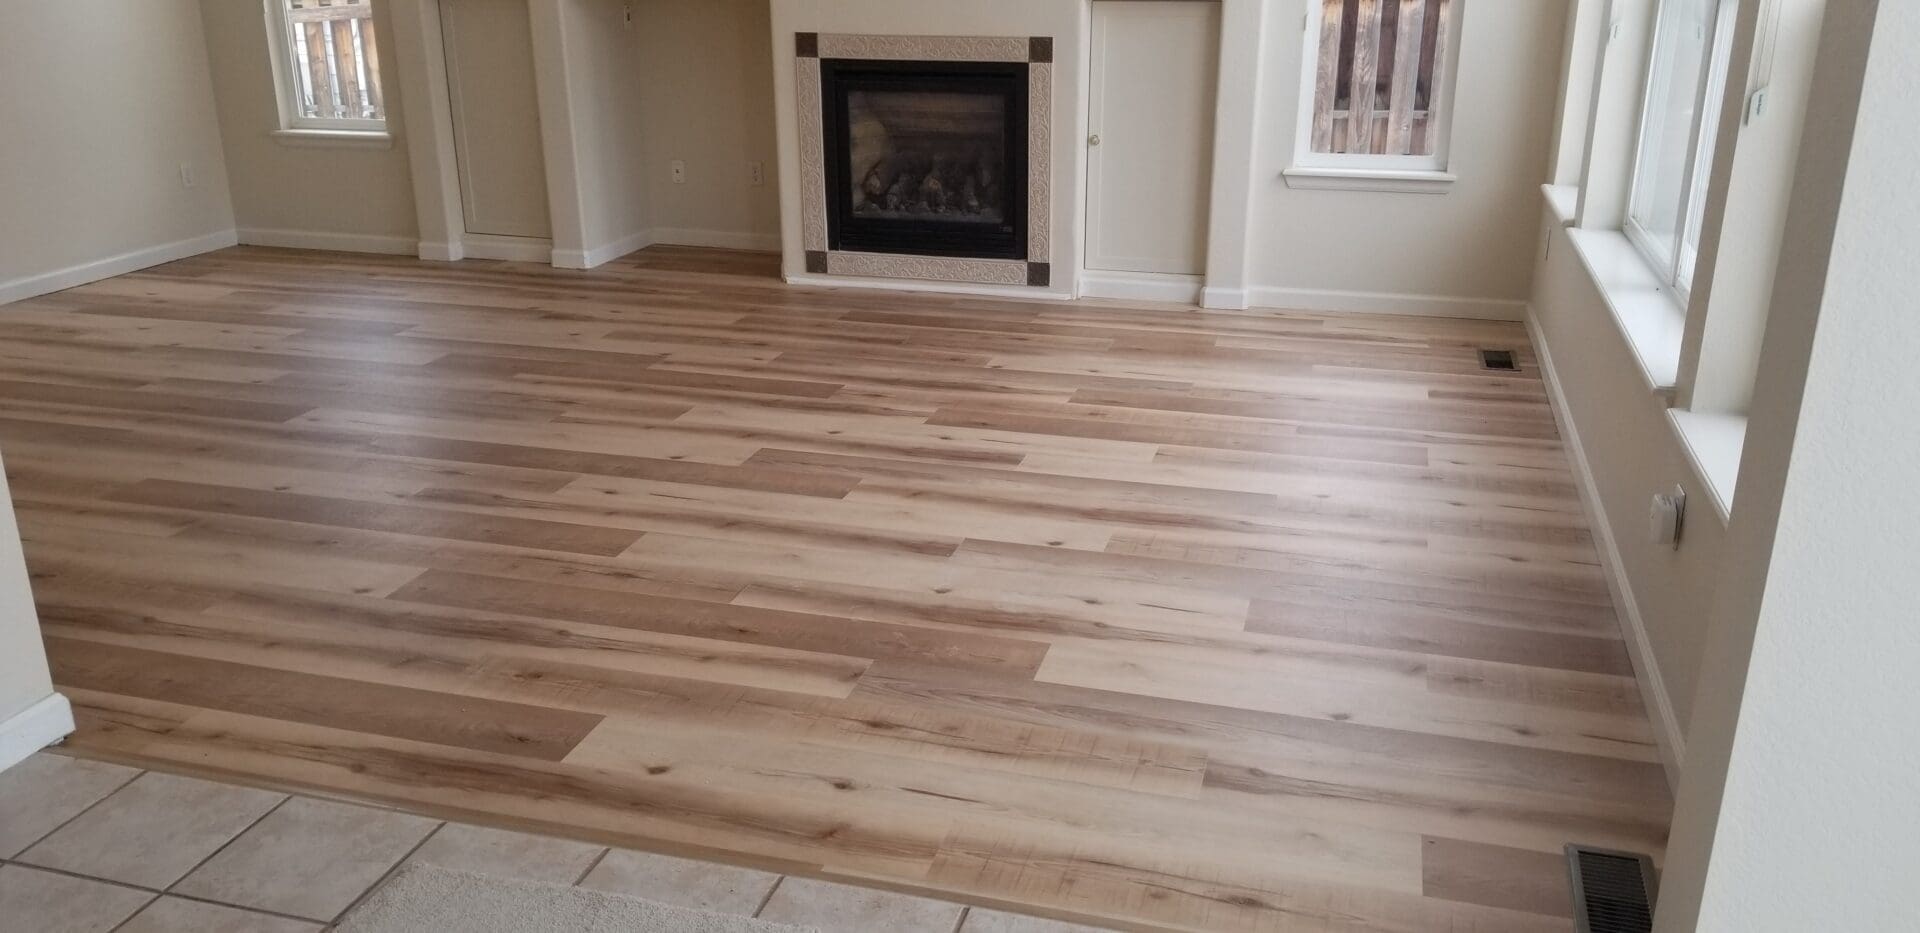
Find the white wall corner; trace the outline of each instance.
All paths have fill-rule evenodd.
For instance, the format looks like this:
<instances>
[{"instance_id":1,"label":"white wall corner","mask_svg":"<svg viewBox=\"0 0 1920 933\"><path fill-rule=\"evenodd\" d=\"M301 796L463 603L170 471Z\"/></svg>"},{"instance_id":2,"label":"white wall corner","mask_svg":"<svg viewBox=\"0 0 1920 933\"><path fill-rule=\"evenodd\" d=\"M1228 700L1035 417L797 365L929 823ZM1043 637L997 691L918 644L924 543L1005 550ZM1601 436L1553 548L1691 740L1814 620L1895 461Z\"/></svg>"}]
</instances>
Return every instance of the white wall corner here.
<instances>
[{"instance_id":1,"label":"white wall corner","mask_svg":"<svg viewBox=\"0 0 1920 933\"><path fill-rule=\"evenodd\" d=\"M5 771L40 750L61 741L75 730L75 722L70 703L66 697L54 692L0 724L0 771Z\"/></svg>"},{"instance_id":2,"label":"white wall corner","mask_svg":"<svg viewBox=\"0 0 1920 933\"><path fill-rule=\"evenodd\" d=\"M1605 577L1623 631L1643 703L1647 711L1670 788L1677 787L1685 752L1685 739L1629 580L1617 541L1601 502L1597 484L1545 341L1531 306L1526 306L1524 314L1529 339L1537 357L1553 414L1573 467L1583 509L1591 527Z\"/></svg>"},{"instance_id":3,"label":"white wall corner","mask_svg":"<svg viewBox=\"0 0 1920 933\"><path fill-rule=\"evenodd\" d=\"M464 244L457 242L435 242L422 240L417 244L416 253L417 257L424 261L450 262L459 261L465 258Z\"/></svg>"},{"instance_id":4,"label":"white wall corner","mask_svg":"<svg viewBox=\"0 0 1920 933\"><path fill-rule=\"evenodd\" d=\"M1247 310L1252 304L1252 295L1247 288L1207 286L1203 289L1200 302L1203 308L1214 310Z\"/></svg>"},{"instance_id":5,"label":"white wall corner","mask_svg":"<svg viewBox=\"0 0 1920 933\"><path fill-rule=\"evenodd\" d=\"M0 305L55 292L235 245L239 242L237 232L231 228L200 236L147 247L108 257L0 283Z\"/></svg>"}]
</instances>

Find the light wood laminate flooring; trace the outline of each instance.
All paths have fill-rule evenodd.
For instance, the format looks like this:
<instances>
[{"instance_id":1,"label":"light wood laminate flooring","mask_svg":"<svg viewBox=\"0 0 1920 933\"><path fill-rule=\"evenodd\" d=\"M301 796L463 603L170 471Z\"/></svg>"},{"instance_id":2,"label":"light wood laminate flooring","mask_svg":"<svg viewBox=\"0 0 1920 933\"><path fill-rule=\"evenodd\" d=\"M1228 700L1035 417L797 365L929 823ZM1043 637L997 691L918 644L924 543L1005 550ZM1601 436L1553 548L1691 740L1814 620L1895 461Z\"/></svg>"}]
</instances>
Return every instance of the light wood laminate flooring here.
<instances>
[{"instance_id":1,"label":"light wood laminate flooring","mask_svg":"<svg viewBox=\"0 0 1920 933\"><path fill-rule=\"evenodd\" d=\"M996 300L786 287L765 255L654 248L593 272L236 248L100 282L0 310L0 437L55 677L81 718L74 754L402 806L425 813L1143 930L1565 931L1563 843L1659 851L1669 818L1667 786L1566 457L1522 326L1507 323ZM1519 373L1480 370L1478 347L1517 350Z\"/></svg>"}]
</instances>

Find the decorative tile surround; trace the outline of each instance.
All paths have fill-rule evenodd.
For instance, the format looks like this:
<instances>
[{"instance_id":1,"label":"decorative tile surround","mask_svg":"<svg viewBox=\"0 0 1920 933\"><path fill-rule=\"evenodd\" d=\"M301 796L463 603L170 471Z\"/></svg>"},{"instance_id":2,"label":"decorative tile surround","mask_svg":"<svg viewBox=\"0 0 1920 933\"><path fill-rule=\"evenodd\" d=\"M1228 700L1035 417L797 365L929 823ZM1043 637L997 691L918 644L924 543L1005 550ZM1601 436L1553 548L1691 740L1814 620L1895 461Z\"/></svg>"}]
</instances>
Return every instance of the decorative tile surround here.
<instances>
[{"instance_id":1,"label":"decorative tile surround","mask_svg":"<svg viewBox=\"0 0 1920 933\"><path fill-rule=\"evenodd\" d=\"M1051 241L1053 77L1053 40L1049 37L961 37L852 35L797 33L796 38L796 79L801 175L802 241L808 274L912 279L1022 287L1045 287L1051 284ZM839 59L1025 63L1029 65L1028 247L1026 260L962 259L829 250L824 108L820 62L822 58Z\"/></svg>"}]
</instances>

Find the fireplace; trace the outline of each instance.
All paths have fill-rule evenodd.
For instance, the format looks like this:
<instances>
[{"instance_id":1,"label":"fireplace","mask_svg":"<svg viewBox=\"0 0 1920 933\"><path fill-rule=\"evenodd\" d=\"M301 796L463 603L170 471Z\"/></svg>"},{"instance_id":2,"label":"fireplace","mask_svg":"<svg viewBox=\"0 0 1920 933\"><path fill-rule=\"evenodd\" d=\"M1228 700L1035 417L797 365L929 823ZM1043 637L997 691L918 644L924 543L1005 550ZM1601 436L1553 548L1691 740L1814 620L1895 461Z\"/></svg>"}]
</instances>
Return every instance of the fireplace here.
<instances>
[{"instance_id":1,"label":"fireplace","mask_svg":"<svg viewBox=\"0 0 1920 933\"><path fill-rule=\"evenodd\" d=\"M1027 257L1028 77L1025 63L902 61L828 59L821 62L830 249L893 254L1015 260Z\"/></svg>"},{"instance_id":2,"label":"fireplace","mask_svg":"<svg viewBox=\"0 0 1920 933\"><path fill-rule=\"evenodd\" d=\"M807 276L911 279L1017 288L1052 288L1053 39L1043 36L909 36L797 33L794 40L801 258Z\"/></svg>"}]
</instances>

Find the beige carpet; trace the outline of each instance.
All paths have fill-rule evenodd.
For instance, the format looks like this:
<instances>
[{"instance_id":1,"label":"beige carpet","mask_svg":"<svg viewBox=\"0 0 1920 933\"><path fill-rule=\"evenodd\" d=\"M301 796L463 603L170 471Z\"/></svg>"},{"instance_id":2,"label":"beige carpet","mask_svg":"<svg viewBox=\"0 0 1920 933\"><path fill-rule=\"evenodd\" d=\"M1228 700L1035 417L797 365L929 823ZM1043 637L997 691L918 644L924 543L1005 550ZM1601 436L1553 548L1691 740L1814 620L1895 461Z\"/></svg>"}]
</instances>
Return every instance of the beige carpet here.
<instances>
[{"instance_id":1,"label":"beige carpet","mask_svg":"<svg viewBox=\"0 0 1920 933\"><path fill-rule=\"evenodd\" d=\"M446 870L426 865L410 865L400 871L338 925L339 933L593 933L820 933L815 929L676 907L640 899L573 887L518 881Z\"/></svg>"}]
</instances>

